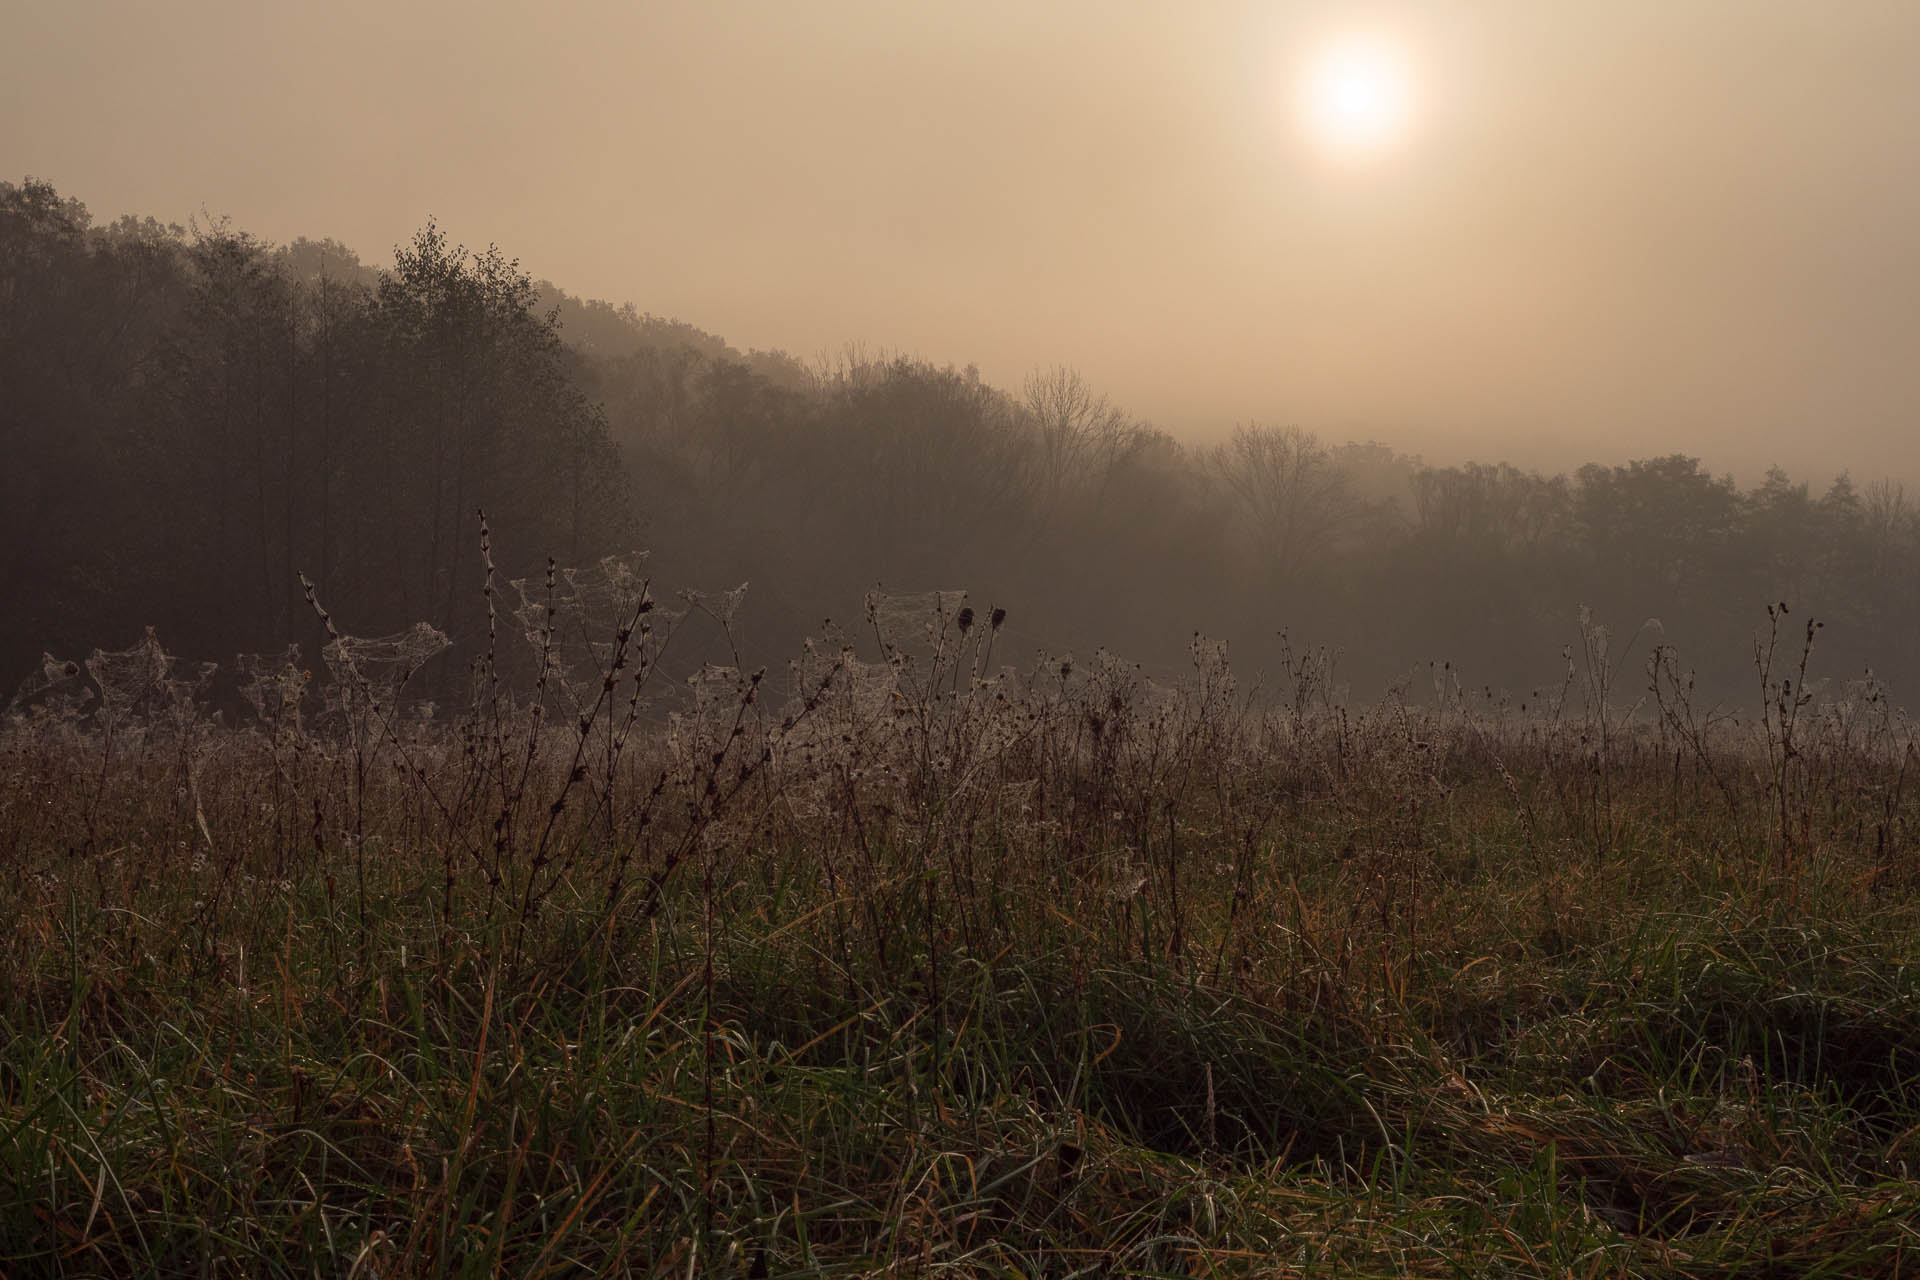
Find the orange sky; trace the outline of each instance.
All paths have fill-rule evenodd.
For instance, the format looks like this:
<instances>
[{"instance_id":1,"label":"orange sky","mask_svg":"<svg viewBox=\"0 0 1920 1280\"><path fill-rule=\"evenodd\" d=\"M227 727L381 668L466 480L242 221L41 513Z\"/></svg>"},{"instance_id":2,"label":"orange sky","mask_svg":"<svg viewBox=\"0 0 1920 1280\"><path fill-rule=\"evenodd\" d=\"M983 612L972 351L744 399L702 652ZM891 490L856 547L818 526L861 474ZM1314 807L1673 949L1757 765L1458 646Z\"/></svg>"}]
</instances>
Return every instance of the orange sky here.
<instances>
[{"instance_id":1,"label":"orange sky","mask_svg":"<svg viewBox=\"0 0 1920 1280\"><path fill-rule=\"evenodd\" d=\"M1683 450L1747 478L1776 460L1805 478L1920 476L1920 5L1910 0L1551 0L1369 5L846 0L419 4L65 0L16 5L3 22L8 70L0 80L0 178L44 177L106 219L128 211L180 222L203 209L272 240L333 235L378 263L430 215L469 244L496 242L537 277L808 359L857 343L966 364L1011 387L1033 366L1069 363L1126 407L1185 438L1213 438L1239 420L1302 425L1333 441L1372 437L1438 461L1499 457L1548 468ZM1291 71L1312 43L1357 22L1395 35L1420 80L1415 137L1362 163L1339 162L1303 142L1287 112Z\"/></svg>"}]
</instances>

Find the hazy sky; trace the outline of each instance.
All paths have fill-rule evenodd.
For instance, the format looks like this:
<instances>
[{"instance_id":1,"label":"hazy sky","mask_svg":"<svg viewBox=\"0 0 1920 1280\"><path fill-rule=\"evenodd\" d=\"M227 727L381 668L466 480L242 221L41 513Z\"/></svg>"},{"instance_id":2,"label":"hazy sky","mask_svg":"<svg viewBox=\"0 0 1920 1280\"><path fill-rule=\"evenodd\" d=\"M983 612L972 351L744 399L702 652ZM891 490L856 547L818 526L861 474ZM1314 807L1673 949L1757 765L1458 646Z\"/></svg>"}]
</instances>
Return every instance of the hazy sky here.
<instances>
[{"instance_id":1,"label":"hazy sky","mask_svg":"<svg viewBox=\"0 0 1920 1280\"><path fill-rule=\"evenodd\" d=\"M497 243L536 277L808 359L857 343L965 364L1010 387L1035 365L1071 364L1125 407L1184 437L1216 435L1240 420L1298 424L1333 440L1375 438L1439 461L1495 456L1547 467L1684 450L1747 475L1775 460L1806 476L1920 474L1920 4L1912 0L1481 0L1449 4L1119 3L1115 0L508 3L14 0L0 17L0 178L44 177L106 219L128 211L178 222L204 210L269 239L333 235L378 264L430 215L468 244ZM1356 29L1396 51L1411 83L1407 136L1361 156L1320 146L1300 129L1294 86L1313 50Z\"/></svg>"}]
</instances>

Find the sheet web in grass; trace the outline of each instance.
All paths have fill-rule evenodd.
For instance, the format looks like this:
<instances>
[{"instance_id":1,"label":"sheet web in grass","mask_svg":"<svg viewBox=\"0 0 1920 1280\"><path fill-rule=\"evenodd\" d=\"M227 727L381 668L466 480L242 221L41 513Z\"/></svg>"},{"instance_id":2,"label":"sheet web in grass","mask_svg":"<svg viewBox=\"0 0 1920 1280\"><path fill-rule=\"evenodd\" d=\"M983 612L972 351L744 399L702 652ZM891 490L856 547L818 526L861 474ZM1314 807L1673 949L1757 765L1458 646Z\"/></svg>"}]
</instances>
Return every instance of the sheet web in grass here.
<instances>
[{"instance_id":1,"label":"sheet web in grass","mask_svg":"<svg viewBox=\"0 0 1920 1280\"><path fill-rule=\"evenodd\" d=\"M891 672L884 664L865 663L856 658L854 640L829 620L819 635L805 639L798 654L786 663L785 692L768 711L775 726L769 741L778 759L806 773L831 761L857 725L872 724L885 708L892 685Z\"/></svg>"},{"instance_id":2,"label":"sheet web in grass","mask_svg":"<svg viewBox=\"0 0 1920 1280\"><path fill-rule=\"evenodd\" d=\"M283 653L276 655L242 653L236 656L236 670L240 678L240 692L254 712L259 723L273 733L298 733L302 723L302 705L311 683L311 673L300 665L299 645L289 645Z\"/></svg>"},{"instance_id":3,"label":"sheet web in grass","mask_svg":"<svg viewBox=\"0 0 1920 1280\"><path fill-rule=\"evenodd\" d=\"M993 646L1004 612L972 608L964 591L893 593L875 590L865 600L866 633L856 638L830 627L819 640L810 641L791 669L797 694L825 692L817 698L820 715L790 740L816 758L839 751L859 757L856 769L919 779L924 786L940 775L951 783L969 781L977 764L1010 746L1027 720L1019 680L1008 671L993 669ZM879 660L862 659L863 650Z\"/></svg>"},{"instance_id":4,"label":"sheet web in grass","mask_svg":"<svg viewBox=\"0 0 1920 1280\"><path fill-rule=\"evenodd\" d=\"M520 599L512 614L537 666L537 677L542 693L556 697L564 709L577 716L601 698L608 675L626 674L639 684L655 669L667 642L688 611L663 605L652 594L644 572L644 552L625 557L607 557L587 568L550 568L543 583L518 578L511 583Z\"/></svg>"},{"instance_id":5,"label":"sheet web in grass","mask_svg":"<svg viewBox=\"0 0 1920 1280\"><path fill-rule=\"evenodd\" d=\"M70 723L84 715L96 692L85 680L83 667L78 663L43 652L40 666L26 678L8 701L3 720L31 720Z\"/></svg>"},{"instance_id":6,"label":"sheet web in grass","mask_svg":"<svg viewBox=\"0 0 1920 1280\"><path fill-rule=\"evenodd\" d=\"M194 715L194 699L205 690L218 666L213 663L200 664L191 680L175 677L176 660L161 647L151 627L138 643L122 651L95 650L84 665L98 688L100 699L97 714L105 725L117 726L132 720L177 720Z\"/></svg>"},{"instance_id":7,"label":"sheet web in grass","mask_svg":"<svg viewBox=\"0 0 1920 1280\"><path fill-rule=\"evenodd\" d=\"M865 724L901 718L937 683L952 683L946 678L957 673L960 654L974 622L965 591L934 591L897 594L874 589L865 596L865 610L870 633L879 648L881 661L873 664L850 659L847 672ZM964 610L966 626L960 624Z\"/></svg>"},{"instance_id":8,"label":"sheet web in grass","mask_svg":"<svg viewBox=\"0 0 1920 1280\"><path fill-rule=\"evenodd\" d=\"M736 663L704 663L686 677L687 703L669 717L668 746L690 767L702 759L717 763L722 753L756 725L764 726L764 708L760 702L764 671L750 672L737 663L739 652L734 626L749 587L745 583L718 593L686 590L679 593L686 606L676 620L698 614L719 627L721 641Z\"/></svg>"},{"instance_id":9,"label":"sheet web in grass","mask_svg":"<svg viewBox=\"0 0 1920 1280\"><path fill-rule=\"evenodd\" d=\"M868 618L877 638L890 658L897 653L912 659L938 652L944 642L957 642L972 629L971 614L964 630L959 624L962 612L967 609L968 593L961 590L930 591L914 593L892 593L876 590L867 594L865 604Z\"/></svg>"},{"instance_id":10,"label":"sheet web in grass","mask_svg":"<svg viewBox=\"0 0 1920 1280\"><path fill-rule=\"evenodd\" d=\"M908 668L924 665L916 656L933 653L943 609L950 628L967 598L959 591L894 594L874 590L865 599L866 633L856 636L829 620L818 635L804 640L800 653L788 662L786 700L780 708L782 728L775 734L781 758L800 767L821 767L835 761L863 773L865 757L882 754L898 735L901 712L910 702ZM879 661L862 659L861 649L873 654L877 645Z\"/></svg>"},{"instance_id":11,"label":"sheet web in grass","mask_svg":"<svg viewBox=\"0 0 1920 1280\"><path fill-rule=\"evenodd\" d=\"M356 718L368 715L390 714L401 691L421 666L450 647L451 642L443 632L422 621L405 630L381 637L334 636L323 649L323 659L336 681L328 693L328 710L340 710Z\"/></svg>"},{"instance_id":12,"label":"sheet web in grass","mask_svg":"<svg viewBox=\"0 0 1920 1280\"><path fill-rule=\"evenodd\" d=\"M731 629L746 598L748 585L743 583L729 590L709 592L687 589L680 593L690 610L695 610L708 616L724 629Z\"/></svg>"}]
</instances>

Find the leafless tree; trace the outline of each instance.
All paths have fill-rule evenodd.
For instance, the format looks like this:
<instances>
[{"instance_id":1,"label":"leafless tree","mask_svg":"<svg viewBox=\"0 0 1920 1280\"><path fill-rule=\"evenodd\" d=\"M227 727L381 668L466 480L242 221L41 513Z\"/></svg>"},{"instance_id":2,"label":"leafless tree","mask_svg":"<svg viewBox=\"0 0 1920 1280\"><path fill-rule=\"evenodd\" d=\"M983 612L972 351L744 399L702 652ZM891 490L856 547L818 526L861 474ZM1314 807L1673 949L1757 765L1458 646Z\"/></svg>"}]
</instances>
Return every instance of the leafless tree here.
<instances>
[{"instance_id":1,"label":"leafless tree","mask_svg":"<svg viewBox=\"0 0 1920 1280\"><path fill-rule=\"evenodd\" d=\"M1330 451L1310 433L1295 427L1279 428L1257 425L1240 426L1226 444L1217 447L1208 454L1209 470L1222 490L1256 564L1275 582L1297 581L1335 548L1342 532L1356 519L1360 508L1347 475L1336 467Z\"/></svg>"},{"instance_id":2,"label":"leafless tree","mask_svg":"<svg viewBox=\"0 0 1920 1280\"><path fill-rule=\"evenodd\" d=\"M1025 383L1022 403L1032 428L1032 456L1027 470L1037 534L1045 532L1076 500L1099 504L1118 466L1145 442L1146 430L1103 395L1095 395L1078 372L1062 365L1030 373Z\"/></svg>"}]
</instances>

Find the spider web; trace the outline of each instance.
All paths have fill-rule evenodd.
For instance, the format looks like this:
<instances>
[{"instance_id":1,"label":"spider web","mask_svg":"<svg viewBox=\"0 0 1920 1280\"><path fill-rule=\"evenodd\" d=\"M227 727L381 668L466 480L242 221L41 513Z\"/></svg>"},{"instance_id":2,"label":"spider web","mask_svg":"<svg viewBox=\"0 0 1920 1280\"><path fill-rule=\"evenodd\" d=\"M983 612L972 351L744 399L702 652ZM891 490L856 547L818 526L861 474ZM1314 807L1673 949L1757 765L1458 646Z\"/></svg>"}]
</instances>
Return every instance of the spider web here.
<instances>
[{"instance_id":1,"label":"spider web","mask_svg":"<svg viewBox=\"0 0 1920 1280\"><path fill-rule=\"evenodd\" d=\"M240 691L262 724L276 730L284 729L297 732L301 726L302 704L310 685L311 673L301 668L299 645L290 645L281 655L239 654L236 658L236 670L241 679Z\"/></svg>"},{"instance_id":2,"label":"spider web","mask_svg":"<svg viewBox=\"0 0 1920 1280\"><path fill-rule=\"evenodd\" d=\"M934 647L957 630L960 612L967 605L968 593L963 590L940 590L912 593L893 593L877 589L867 594L865 601L867 615L883 645L906 652Z\"/></svg>"},{"instance_id":3,"label":"spider web","mask_svg":"<svg viewBox=\"0 0 1920 1280\"><path fill-rule=\"evenodd\" d=\"M329 702L353 713L376 712L389 708L401 689L422 664L449 648L451 642L444 633L422 621L409 629L381 637L336 636L323 648L323 659L336 680Z\"/></svg>"},{"instance_id":4,"label":"spider web","mask_svg":"<svg viewBox=\"0 0 1920 1280\"><path fill-rule=\"evenodd\" d=\"M637 671L649 670L665 640L687 611L663 606L651 595L649 579L643 574L644 552L625 557L609 556L589 568L552 569L545 583L534 587L526 578L511 581L520 603L511 611L523 638L548 682L575 712L596 701L621 645L621 630L631 628L626 644L626 668Z\"/></svg>"},{"instance_id":5,"label":"spider web","mask_svg":"<svg viewBox=\"0 0 1920 1280\"><path fill-rule=\"evenodd\" d=\"M77 720L86 714L87 705L95 699L95 690L84 680L84 668L77 662L57 658L49 653L43 653L40 668L26 678L9 700L5 709L7 720L18 720L30 715L68 722Z\"/></svg>"}]
</instances>

